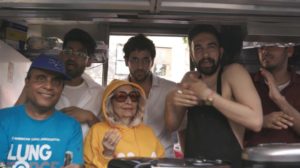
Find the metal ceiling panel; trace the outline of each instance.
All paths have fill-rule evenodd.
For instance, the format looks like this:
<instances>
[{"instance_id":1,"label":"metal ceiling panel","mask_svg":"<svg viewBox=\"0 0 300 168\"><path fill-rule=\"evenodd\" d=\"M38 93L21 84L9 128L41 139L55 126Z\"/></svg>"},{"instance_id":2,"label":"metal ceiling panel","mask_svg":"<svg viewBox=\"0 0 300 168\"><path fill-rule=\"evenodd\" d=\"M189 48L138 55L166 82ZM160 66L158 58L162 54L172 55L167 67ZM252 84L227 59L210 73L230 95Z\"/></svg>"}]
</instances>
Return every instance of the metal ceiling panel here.
<instances>
[{"instance_id":1,"label":"metal ceiling panel","mask_svg":"<svg viewBox=\"0 0 300 168\"><path fill-rule=\"evenodd\" d=\"M257 15L292 16L300 16L300 1L294 1L290 0L284 1L278 1L274 0L264 1L217 1L197 0L199 1L191 0L186 1L170 0L162 0L159 7L160 11L158 12L172 12L195 13L203 13L226 14L240 14Z\"/></svg>"},{"instance_id":2,"label":"metal ceiling panel","mask_svg":"<svg viewBox=\"0 0 300 168\"><path fill-rule=\"evenodd\" d=\"M298 33L291 34L299 29L298 23L300 19L300 0L207 0L116 0L0 0L0 19L9 19L22 20L29 24L58 24L87 23L91 24L108 23L111 25L128 24L134 26L148 26L163 27L167 25L171 25L175 28L179 28L188 27L193 24L206 23L217 25L238 25L244 28L248 34L247 38L250 39L258 38L264 35L271 37L292 39L292 36L296 37L300 36ZM273 30L275 34L270 34ZM269 31L270 27L274 29ZM288 29L289 33L284 29Z\"/></svg>"},{"instance_id":3,"label":"metal ceiling panel","mask_svg":"<svg viewBox=\"0 0 300 168\"><path fill-rule=\"evenodd\" d=\"M73 10L77 9L80 10L111 10L116 11L120 10L141 11L150 11L151 9L151 5L150 0L83 0L29 0L0 0L0 7L3 8L29 9L39 9L56 10L60 9Z\"/></svg>"},{"instance_id":4,"label":"metal ceiling panel","mask_svg":"<svg viewBox=\"0 0 300 168\"><path fill-rule=\"evenodd\" d=\"M300 41L300 24L298 23L283 24L281 23L259 23L251 22L247 24L247 35L245 39L247 41L253 41L274 42L279 42L277 41L286 42L290 42L299 43Z\"/></svg>"}]
</instances>

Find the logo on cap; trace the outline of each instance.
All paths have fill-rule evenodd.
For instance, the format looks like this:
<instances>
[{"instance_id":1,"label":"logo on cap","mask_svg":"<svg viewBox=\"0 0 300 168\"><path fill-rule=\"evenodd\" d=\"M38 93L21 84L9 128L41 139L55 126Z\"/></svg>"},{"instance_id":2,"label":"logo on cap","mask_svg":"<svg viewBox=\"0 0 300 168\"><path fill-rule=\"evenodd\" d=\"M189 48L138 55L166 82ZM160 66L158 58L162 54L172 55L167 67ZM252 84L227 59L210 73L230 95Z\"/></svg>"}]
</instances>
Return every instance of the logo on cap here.
<instances>
[{"instance_id":1,"label":"logo on cap","mask_svg":"<svg viewBox=\"0 0 300 168\"><path fill-rule=\"evenodd\" d=\"M41 54L35 59L34 59L32 63L30 68L37 68L46 70L58 73L63 75L65 79L70 79L70 78L66 73L64 63L59 59L57 55Z\"/></svg>"},{"instance_id":2,"label":"logo on cap","mask_svg":"<svg viewBox=\"0 0 300 168\"><path fill-rule=\"evenodd\" d=\"M64 67L62 63L58 61L57 60L57 59L50 58L48 62L49 62L50 65L54 65L52 66L58 71L65 71L63 70L64 68Z\"/></svg>"}]
</instances>

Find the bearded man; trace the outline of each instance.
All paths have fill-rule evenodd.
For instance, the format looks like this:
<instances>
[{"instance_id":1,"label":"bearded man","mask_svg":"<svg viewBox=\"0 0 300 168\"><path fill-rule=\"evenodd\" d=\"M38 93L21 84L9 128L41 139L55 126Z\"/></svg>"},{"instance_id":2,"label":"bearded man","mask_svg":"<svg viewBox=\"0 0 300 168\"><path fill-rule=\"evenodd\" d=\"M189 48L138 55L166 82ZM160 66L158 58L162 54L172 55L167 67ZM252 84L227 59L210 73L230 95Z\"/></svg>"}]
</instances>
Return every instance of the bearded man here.
<instances>
[{"instance_id":1,"label":"bearded man","mask_svg":"<svg viewBox=\"0 0 300 168\"><path fill-rule=\"evenodd\" d=\"M187 111L187 125L185 137L185 149L184 153L186 158L202 158L215 160L220 159L230 161L232 168L241 168L241 155L245 128L255 131L260 131L262 124L262 111L261 102L248 72L240 64L232 64L225 67L221 64L221 60L224 50L221 43L221 38L219 33L212 25L201 25L193 28L189 33L189 44L193 63L197 66L197 71L193 71L186 73L177 89L169 93L167 97L166 108L166 123L169 130L173 131L178 129Z\"/></svg>"}]
</instances>

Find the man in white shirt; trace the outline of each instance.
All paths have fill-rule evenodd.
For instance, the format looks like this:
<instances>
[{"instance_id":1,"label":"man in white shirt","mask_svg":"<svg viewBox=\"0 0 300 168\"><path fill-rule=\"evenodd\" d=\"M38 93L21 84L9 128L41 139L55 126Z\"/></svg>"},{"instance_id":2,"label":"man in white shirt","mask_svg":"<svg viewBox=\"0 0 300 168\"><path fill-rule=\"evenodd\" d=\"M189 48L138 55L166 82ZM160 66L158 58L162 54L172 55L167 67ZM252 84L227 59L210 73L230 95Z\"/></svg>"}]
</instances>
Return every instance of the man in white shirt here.
<instances>
[{"instance_id":1,"label":"man in white shirt","mask_svg":"<svg viewBox=\"0 0 300 168\"><path fill-rule=\"evenodd\" d=\"M176 86L176 83L159 77L155 75L150 71L154 63L154 59L156 54L155 47L152 41L147 38L143 34L139 34L131 38L130 38L124 46L123 50L125 54L124 59L125 57L126 66L128 66L130 73L128 77L129 81L139 84L144 90L146 94L147 98L144 117L144 122L151 127L154 131L156 135L164 146L166 154L166 157L174 157L173 148L174 141L173 143L172 133L167 130L165 125L164 114L165 100L166 96L170 90Z\"/></svg>"},{"instance_id":2,"label":"man in white shirt","mask_svg":"<svg viewBox=\"0 0 300 168\"><path fill-rule=\"evenodd\" d=\"M61 96L55 108L60 109L60 110L73 117L81 123L84 138L89 128L95 123L99 122L98 115L100 111L101 101L103 91L103 87L98 84L90 77L84 73L85 68L91 65L91 58L95 52L96 44L93 38L86 32L80 29L71 29L64 37L63 50L60 55L64 61L67 73L70 76L71 80L67 81Z\"/></svg>"}]
</instances>

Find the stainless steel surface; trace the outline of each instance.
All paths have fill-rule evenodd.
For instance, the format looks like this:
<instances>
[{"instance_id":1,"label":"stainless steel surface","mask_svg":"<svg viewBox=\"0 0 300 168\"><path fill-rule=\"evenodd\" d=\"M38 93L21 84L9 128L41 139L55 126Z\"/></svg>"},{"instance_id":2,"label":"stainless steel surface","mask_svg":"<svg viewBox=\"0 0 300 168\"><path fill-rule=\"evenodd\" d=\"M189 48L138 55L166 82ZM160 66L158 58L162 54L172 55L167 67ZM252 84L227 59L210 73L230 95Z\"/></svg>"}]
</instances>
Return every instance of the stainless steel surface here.
<instances>
[{"instance_id":1,"label":"stainless steel surface","mask_svg":"<svg viewBox=\"0 0 300 168\"><path fill-rule=\"evenodd\" d=\"M288 144L283 144L279 143L277 144L265 144L259 145L261 146L247 148L242 154L242 159L247 161L264 162L300 162L300 143Z\"/></svg>"}]
</instances>

